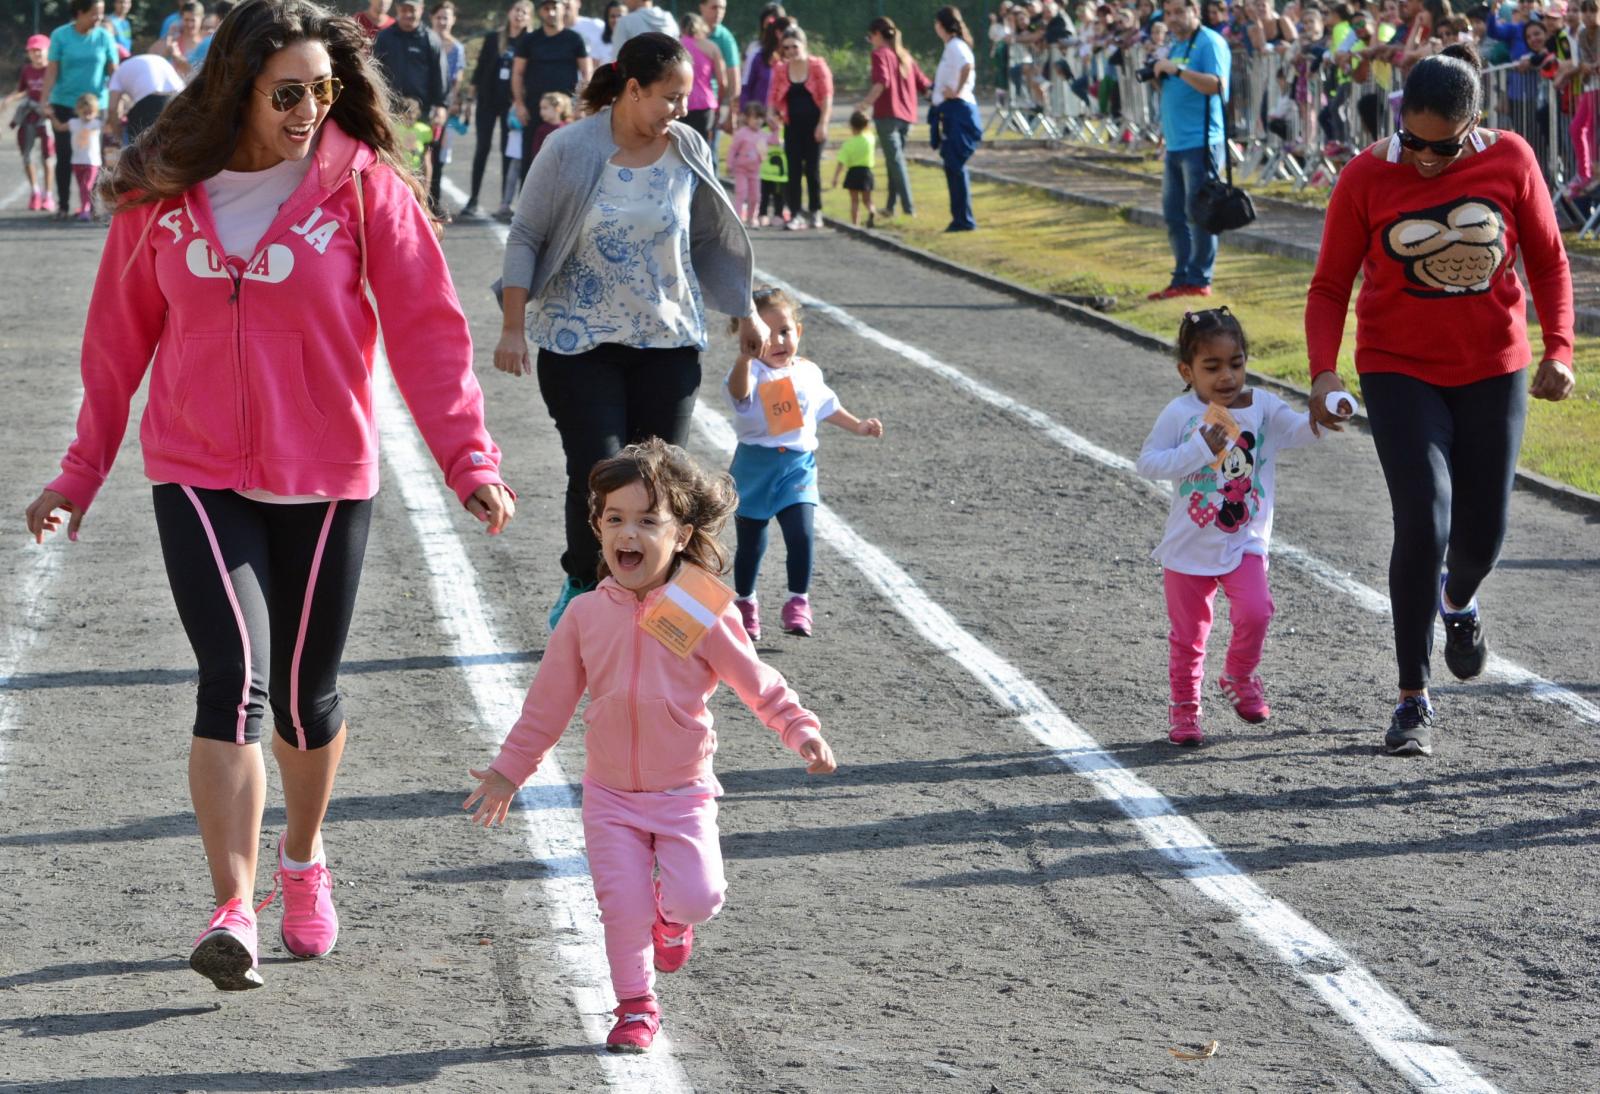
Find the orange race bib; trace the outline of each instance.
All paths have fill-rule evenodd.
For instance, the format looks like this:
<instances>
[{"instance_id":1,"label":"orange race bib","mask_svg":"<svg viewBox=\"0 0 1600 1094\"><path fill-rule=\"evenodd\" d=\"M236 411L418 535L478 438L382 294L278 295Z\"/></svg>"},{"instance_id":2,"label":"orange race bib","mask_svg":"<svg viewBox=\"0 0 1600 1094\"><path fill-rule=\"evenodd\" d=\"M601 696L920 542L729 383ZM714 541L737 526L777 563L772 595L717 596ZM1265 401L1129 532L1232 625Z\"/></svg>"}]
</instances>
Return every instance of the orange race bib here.
<instances>
[{"instance_id":1,"label":"orange race bib","mask_svg":"<svg viewBox=\"0 0 1600 1094\"><path fill-rule=\"evenodd\" d=\"M1238 439L1241 431L1236 421L1226 407L1216 403L1211 403L1202 419L1204 424L1220 426L1226 434L1230 444ZM1210 465L1214 470L1219 468L1228 450L1226 446Z\"/></svg>"},{"instance_id":2,"label":"orange race bib","mask_svg":"<svg viewBox=\"0 0 1600 1094\"><path fill-rule=\"evenodd\" d=\"M707 571L686 561L654 605L639 623L644 630L681 658L688 658L734 597L734 592Z\"/></svg>"},{"instance_id":3,"label":"orange race bib","mask_svg":"<svg viewBox=\"0 0 1600 1094\"><path fill-rule=\"evenodd\" d=\"M802 429L804 425L804 420L791 377L783 377L760 384L758 390L767 422L769 436L779 436Z\"/></svg>"}]
</instances>

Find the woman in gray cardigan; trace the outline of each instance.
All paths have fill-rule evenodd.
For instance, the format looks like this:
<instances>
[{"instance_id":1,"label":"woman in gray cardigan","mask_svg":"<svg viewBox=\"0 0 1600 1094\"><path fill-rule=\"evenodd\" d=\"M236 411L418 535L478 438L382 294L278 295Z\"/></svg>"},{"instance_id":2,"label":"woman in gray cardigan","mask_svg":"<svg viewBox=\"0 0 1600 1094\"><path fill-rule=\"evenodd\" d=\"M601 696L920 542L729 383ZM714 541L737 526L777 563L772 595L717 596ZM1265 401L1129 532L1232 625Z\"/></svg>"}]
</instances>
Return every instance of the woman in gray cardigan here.
<instances>
[{"instance_id":1,"label":"woman in gray cardigan","mask_svg":"<svg viewBox=\"0 0 1600 1094\"><path fill-rule=\"evenodd\" d=\"M518 376L529 372L529 337L537 346L536 368L541 393L562 440L567 469L565 583L548 620L553 630L570 599L594 586L600 547L588 519L588 476L595 463L651 435L682 446L687 439L707 341L706 304L738 319L743 352L756 357L769 335L752 304L753 249L716 176L705 140L681 123L694 76L688 54L675 38L650 32L627 40L615 62L596 71L583 95L589 116L550 135L530 169L510 232L502 276L503 325L495 356L496 368Z\"/></svg>"}]
</instances>

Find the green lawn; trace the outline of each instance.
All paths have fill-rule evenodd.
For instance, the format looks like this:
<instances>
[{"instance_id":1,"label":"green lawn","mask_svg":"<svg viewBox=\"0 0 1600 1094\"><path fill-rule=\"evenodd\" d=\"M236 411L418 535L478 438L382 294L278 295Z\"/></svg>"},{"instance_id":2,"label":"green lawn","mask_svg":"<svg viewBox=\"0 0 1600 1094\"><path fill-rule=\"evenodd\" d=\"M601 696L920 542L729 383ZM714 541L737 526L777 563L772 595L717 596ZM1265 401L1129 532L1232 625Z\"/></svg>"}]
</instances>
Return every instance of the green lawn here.
<instances>
[{"instance_id":1,"label":"green lawn","mask_svg":"<svg viewBox=\"0 0 1600 1094\"><path fill-rule=\"evenodd\" d=\"M1184 311L1194 305L1193 299L1149 303L1144 295L1166 284L1172 262L1164 231L1133 225L1116 213L1066 203L1029 187L974 181L973 194L979 232L946 234L947 194L942 171L914 164L910 167L920 215L878 225L908 244L1049 293L1110 295L1118 300L1113 315L1139 328L1172 340ZM1308 383L1301 316L1313 267L1307 262L1241 252L1223 244L1216 269L1214 303L1225 303L1237 313L1251 339L1251 368L1263 374ZM1600 338L1579 335L1577 350L1578 391L1564 404L1534 403L1522 452L1522 466L1600 494ZM1358 388L1351 361L1355 329L1352 307L1340 369L1351 387ZM829 190L824 200L828 215L848 219L849 195L842 190ZM824 164L825 181L832 176L832 162ZM876 173L881 188L887 177L880 167Z\"/></svg>"}]
</instances>

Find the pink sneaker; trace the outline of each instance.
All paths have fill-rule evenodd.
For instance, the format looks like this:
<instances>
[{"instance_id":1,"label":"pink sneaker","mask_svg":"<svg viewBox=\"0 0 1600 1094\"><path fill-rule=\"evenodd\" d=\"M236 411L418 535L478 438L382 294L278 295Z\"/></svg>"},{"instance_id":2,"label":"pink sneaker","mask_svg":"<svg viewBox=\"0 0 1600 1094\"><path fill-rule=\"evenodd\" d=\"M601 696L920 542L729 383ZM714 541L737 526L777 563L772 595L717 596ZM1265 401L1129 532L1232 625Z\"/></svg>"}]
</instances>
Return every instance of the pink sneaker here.
<instances>
[{"instance_id":1,"label":"pink sneaker","mask_svg":"<svg viewBox=\"0 0 1600 1094\"><path fill-rule=\"evenodd\" d=\"M1200 712L1198 703L1175 703L1169 705L1169 729L1168 738L1171 743L1182 746L1197 746L1203 741L1204 737L1200 724Z\"/></svg>"},{"instance_id":2,"label":"pink sneaker","mask_svg":"<svg viewBox=\"0 0 1600 1094\"><path fill-rule=\"evenodd\" d=\"M44 204L43 194L38 190L32 190L30 197L28 207L29 211L38 211L42 209Z\"/></svg>"},{"instance_id":3,"label":"pink sneaker","mask_svg":"<svg viewBox=\"0 0 1600 1094\"><path fill-rule=\"evenodd\" d=\"M620 1002L613 1012L618 1019L606 1040L606 1050L615 1053L643 1053L648 1050L661 1026L659 1005L655 999L648 997Z\"/></svg>"},{"instance_id":4,"label":"pink sneaker","mask_svg":"<svg viewBox=\"0 0 1600 1094\"><path fill-rule=\"evenodd\" d=\"M1236 677L1224 674L1218 678L1218 687L1232 705L1237 715L1248 723L1259 724L1268 720L1271 712L1264 696L1263 682L1259 676Z\"/></svg>"},{"instance_id":5,"label":"pink sneaker","mask_svg":"<svg viewBox=\"0 0 1600 1094\"><path fill-rule=\"evenodd\" d=\"M263 981L257 970L257 927L254 914L236 897L216 909L205 932L196 940L190 958L190 968L211 980L218 989L227 991L247 990L263 986Z\"/></svg>"},{"instance_id":6,"label":"pink sneaker","mask_svg":"<svg viewBox=\"0 0 1600 1094\"><path fill-rule=\"evenodd\" d=\"M43 195L43 199L41 207L42 211L49 212L55 212L57 207L55 198L53 194L47 191Z\"/></svg>"},{"instance_id":7,"label":"pink sneaker","mask_svg":"<svg viewBox=\"0 0 1600 1094\"><path fill-rule=\"evenodd\" d=\"M279 868L274 881L283 893L284 909L280 931L285 948L297 957L310 958L324 956L334 948L338 934L338 917L331 897L333 882L327 867L319 862L305 872L291 872L282 863L283 839L281 835L278 846Z\"/></svg>"},{"instance_id":8,"label":"pink sneaker","mask_svg":"<svg viewBox=\"0 0 1600 1094\"><path fill-rule=\"evenodd\" d=\"M656 920L652 926L653 958L655 969L665 974L676 972L686 964L692 954L694 930L693 926L668 922L658 913Z\"/></svg>"},{"instance_id":9,"label":"pink sneaker","mask_svg":"<svg viewBox=\"0 0 1600 1094\"><path fill-rule=\"evenodd\" d=\"M754 596L747 600L737 598L735 602L739 610L743 626L747 634L753 642L759 640L761 633L758 602Z\"/></svg>"},{"instance_id":10,"label":"pink sneaker","mask_svg":"<svg viewBox=\"0 0 1600 1094\"><path fill-rule=\"evenodd\" d=\"M808 637L812 635L812 614L808 598L794 595L786 602L781 611L782 628L788 633Z\"/></svg>"}]
</instances>

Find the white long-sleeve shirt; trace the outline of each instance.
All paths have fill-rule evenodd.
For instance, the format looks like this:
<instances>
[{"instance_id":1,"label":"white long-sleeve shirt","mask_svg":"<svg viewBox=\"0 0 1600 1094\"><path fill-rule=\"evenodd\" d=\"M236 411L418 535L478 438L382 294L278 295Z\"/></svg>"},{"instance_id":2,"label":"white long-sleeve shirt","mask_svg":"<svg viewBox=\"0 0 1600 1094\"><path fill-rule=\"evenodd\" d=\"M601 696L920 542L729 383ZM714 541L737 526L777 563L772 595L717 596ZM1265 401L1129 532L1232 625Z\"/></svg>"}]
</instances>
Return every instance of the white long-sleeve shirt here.
<instances>
[{"instance_id":1,"label":"white long-sleeve shirt","mask_svg":"<svg viewBox=\"0 0 1600 1094\"><path fill-rule=\"evenodd\" d=\"M1182 573L1213 577L1236 569L1245 554L1268 555L1273 515L1276 455L1282 451L1311 444L1315 439L1308 411L1297 411L1272 393L1251 388L1252 404L1229 411L1241 432L1237 441L1225 450L1219 467L1211 466L1218 459L1199 432L1208 406L1191 391L1177 397L1161 412L1140 453L1136 470L1147 478L1171 480L1176 484L1163 538L1152 555L1167 569Z\"/></svg>"}]
</instances>

